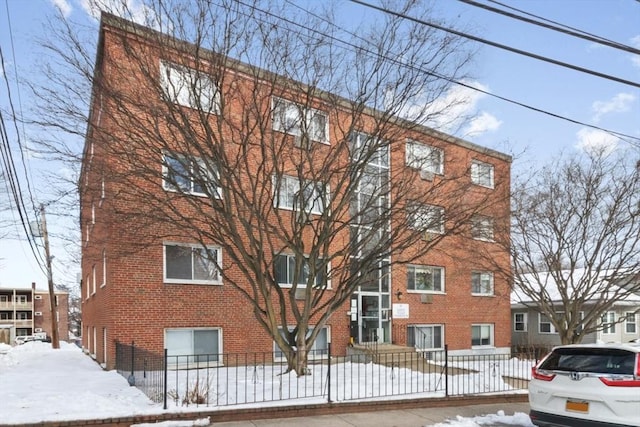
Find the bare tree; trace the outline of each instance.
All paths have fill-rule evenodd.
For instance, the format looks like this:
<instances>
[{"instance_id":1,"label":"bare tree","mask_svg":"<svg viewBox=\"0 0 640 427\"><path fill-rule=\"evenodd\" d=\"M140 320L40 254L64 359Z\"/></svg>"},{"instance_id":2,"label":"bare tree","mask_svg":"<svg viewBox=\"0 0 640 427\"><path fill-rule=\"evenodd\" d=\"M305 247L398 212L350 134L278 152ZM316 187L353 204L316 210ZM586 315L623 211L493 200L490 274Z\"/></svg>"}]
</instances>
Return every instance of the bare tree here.
<instances>
[{"instance_id":1,"label":"bare tree","mask_svg":"<svg viewBox=\"0 0 640 427\"><path fill-rule=\"evenodd\" d=\"M405 158L404 144L408 137L426 136L434 146L444 147L451 138L421 125L445 113L455 105L434 106L455 80L463 78L471 54L459 40L390 16L349 32L340 29L330 15L314 15L260 2L224 2L219 6L196 1L187 9L157 0L150 21L159 32L105 14L96 69L69 21L46 48L81 77L79 82L51 71L48 89L35 88L48 112L39 124L79 135L79 120L88 125L84 170L80 180L81 203L88 213L96 202L114 223L102 224L112 242L120 242L121 257L164 241L195 241L201 246L193 250L206 277L219 276L243 296L261 326L283 351L290 369L302 375L306 370L308 351L324 325L358 288L388 282L389 272L395 265L412 262L448 239L464 238L471 216L506 202L509 182L500 183L490 195L470 189L468 166L450 166L446 176L436 175L430 182L420 180L416 169L390 166ZM89 86L93 88L92 112L86 117L70 105L70 96ZM42 146L51 153L78 158L78 152L59 141L48 141ZM469 165L466 150L450 150L448 165ZM404 13L425 14L422 2L409 1L399 7ZM84 228L92 219L80 218ZM225 255L220 265L219 250Z\"/></svg>"},{"instance_id":2,"label":"bare tree","mask_svg":"<svg viewBox=\"0 0 640 427\"><path fill-rule=\"evenodd\" d=\"M566 159L559 159L522 180L515 186L512 196L512 256L515 292L532 308L548 317L558 333L562 343L578 343L588 334L611 326L610 322L601 322L602 316L616 304L640 293L640 170L637 161L637 153L607 154L601 151Z\"/></svg>"}]
</instances>

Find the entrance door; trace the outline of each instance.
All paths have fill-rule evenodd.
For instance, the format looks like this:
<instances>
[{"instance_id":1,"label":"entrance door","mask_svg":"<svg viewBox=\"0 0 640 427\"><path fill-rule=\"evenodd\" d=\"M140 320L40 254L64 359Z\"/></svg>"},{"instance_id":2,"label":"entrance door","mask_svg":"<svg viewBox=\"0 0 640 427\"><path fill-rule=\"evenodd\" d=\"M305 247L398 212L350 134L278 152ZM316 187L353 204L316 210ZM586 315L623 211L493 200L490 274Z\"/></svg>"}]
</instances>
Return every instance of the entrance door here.
<instances>
[{"instance_id":1,"label":"entrance door","mask_svg":"<svg viewBox=\"0 0 640 427\"><path fill-rule=\"evenodd\" d=\"M374 293L362 292L358 294L358 300L359 314L358 318L359 334L359 343L374 342L384 342L384 335L381 328L381 316L380 293Z\"/></svg>"}]
</instances>

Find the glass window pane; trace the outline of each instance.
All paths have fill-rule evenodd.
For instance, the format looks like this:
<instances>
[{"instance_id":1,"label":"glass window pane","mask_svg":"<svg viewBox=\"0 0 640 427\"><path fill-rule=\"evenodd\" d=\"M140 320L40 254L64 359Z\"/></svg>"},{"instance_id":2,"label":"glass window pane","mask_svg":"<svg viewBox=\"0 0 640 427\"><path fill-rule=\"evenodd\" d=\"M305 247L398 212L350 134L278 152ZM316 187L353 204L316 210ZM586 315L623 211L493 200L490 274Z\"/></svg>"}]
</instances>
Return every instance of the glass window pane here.
<instances>
[{"instance_id":1,"label":"glass window pane","mask_svg":"<svg viewBox=\"0 0 640 427\"><path fill-rule=\"evenodd\" d=\"M165 245L166 267L166 277L169 279L183 279L192 280L192 248L174 245Z\"/></svg>"},{"instance_id":2,"label":"glass window pane","mask_svg":"<svg viewBox=\"0 0 640 427\"><path fill-rule=\"evenodd\" d=\"M192 342L192 330L166 330L166 340L165 345L169 356L187 355L191 355L193 351Z\"/></svg>"},{"instance_id":3,"label":"glass window pane","mask_svg":"<svg viewBox=\"0 0 640 427\"><path fill-rule=\"evenodd\" d=\"M288 278L288 257L284 255L278 255L274 261L275 277L277 284L289 284L290 282Z\"/></svg>"},{"instance_id":4,"label":"glass window pane","mask_svg":"<svg viewBox=\"0 0 640 427\"><path fill-rule=\"evenodd\" d=\"M217 260L217 250L210 249L206 251L202 248L193 248L194 264L194 280L209 280L207 281L219 280L218 271L214 261Z\"/></svg>"},{"instance_id":5,"label":"glass window pane","mask_svg":"<svg viewBox=\"0 0 640 427\"><path fill-rule=\"evenodd\" d=\"M218 339L218 335L219 331L215 330L194 330L193 334L194 340L194 354L198 355L209 354L219 354Z\"/></svg>"},{"instance_id":6,"label":"glass window pane","mask_svg":"<svg viewBox=\"0 0 640 427\"><path fill-rule=\"evenodd\" d=\"M180 158L176 156L170 156L166 155L165 159L167 170L167 174L165 188L178 189L184 191L190 191L190 181L188 163L185 159Z\"/></svg>"}]
</instances>

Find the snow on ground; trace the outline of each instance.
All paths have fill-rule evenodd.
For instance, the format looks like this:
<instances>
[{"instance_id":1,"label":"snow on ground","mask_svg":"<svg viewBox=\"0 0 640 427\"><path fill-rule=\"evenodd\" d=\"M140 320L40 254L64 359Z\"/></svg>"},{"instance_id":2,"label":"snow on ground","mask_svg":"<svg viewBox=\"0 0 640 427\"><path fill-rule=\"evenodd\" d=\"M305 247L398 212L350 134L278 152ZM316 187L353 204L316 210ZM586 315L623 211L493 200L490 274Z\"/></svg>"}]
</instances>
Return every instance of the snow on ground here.
<instances>
[{"instance_id":1,"label":"snow on ground","mask_svg":"<svg viewBox=\"0 0 640 427\"><path fill-rule=\"evenodd\" d=\"M50 343L29 342L15 347L0 344L0 424L20 424L47 421L61 421L117 417L121 416L144 415L192 411L187 408L175 407L165 411L136 388L129 386L127 380L114 371L105 371L79 348L75 345L62 342L60 350L52 350ZM481 417L469 418L459 417L446 423L438 424L438 427L474 427L499 424L528 427L532 425L527 414L506 415L499 413ZM207 426L209 421L205 418L198 419L198 413L194 410L194 421L167 422L152 425L170 427L195 426Z\"/></svg>"}]
</instances>

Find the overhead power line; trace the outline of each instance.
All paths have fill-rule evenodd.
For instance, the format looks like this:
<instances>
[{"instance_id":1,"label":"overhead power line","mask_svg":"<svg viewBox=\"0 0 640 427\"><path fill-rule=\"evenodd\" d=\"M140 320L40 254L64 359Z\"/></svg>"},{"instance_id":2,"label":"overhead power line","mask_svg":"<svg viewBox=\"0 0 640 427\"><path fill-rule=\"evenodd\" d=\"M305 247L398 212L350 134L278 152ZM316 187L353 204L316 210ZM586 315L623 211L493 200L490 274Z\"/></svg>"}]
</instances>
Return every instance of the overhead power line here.
<instances>
[{"instance_id":1,"label":"overhead power line","mask_svg":"<svg viewBox=\"0 0 640 427\"><path fill-rule=\"evenodd\" d=\"M515 53L545 62L588 74L638 88L640 88L640 83L635 82L585 68L519 49L495 42L436 24L385 8L371 4L361 0L348 0L351 2L380 11L381 12L405 19L443 31L481 43L494 47Z\"/></svg>"},{"instance_id":2,"label":"overhead power line","mask_svg":"<svg viewBox=\"0 0 640 427\"><path fill-rule=\"evenodd\" d=\"M558 23L523 11L509 6L502 3L490 0L491 2L512 10L543 20L550 23L542 22L538 20L529 18L486 5L473 0L457 0L463 3L480 8L515 19L545 28L575 37L617 49L627 52L640 55L640 50L630 46L617 42Z\"/></svg>"},{"instance_id":3,"label":"overhead power line","mask_svg":"<svg viewBox=\"0 0 640 427\"><path fill-rule=\"evenodd\" d=\"M301 28L305 30L304 32L296 32L299 36L308 37L310 32L315 33L352 48L357 49L372 56L376 56L410 69L426 73L442 79L451 83L483 94L500 100L529 110L534 112L582 126L601 131L618 138L627 140L640 141L640 138L620 132L598 126L578 120L556 113L499 95L437 73L432 70L427 70L421 67L404 63L397 59L384 56L377 52L362 47L334 36L303 25L272 13L253 5L249 5L240 1L243 5L267 15L290 24ZM306 10L295 4L293 4L287 0L287 2L311 15L328 23L344 32L364 41L369 41L334 24L323 18Z\"/></svg>"}]
</instances>

